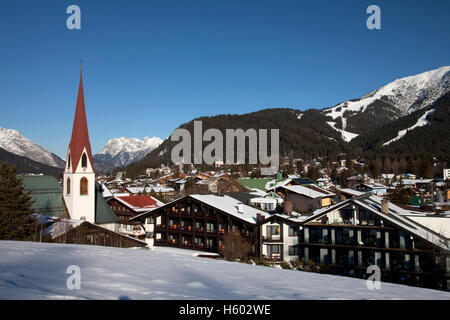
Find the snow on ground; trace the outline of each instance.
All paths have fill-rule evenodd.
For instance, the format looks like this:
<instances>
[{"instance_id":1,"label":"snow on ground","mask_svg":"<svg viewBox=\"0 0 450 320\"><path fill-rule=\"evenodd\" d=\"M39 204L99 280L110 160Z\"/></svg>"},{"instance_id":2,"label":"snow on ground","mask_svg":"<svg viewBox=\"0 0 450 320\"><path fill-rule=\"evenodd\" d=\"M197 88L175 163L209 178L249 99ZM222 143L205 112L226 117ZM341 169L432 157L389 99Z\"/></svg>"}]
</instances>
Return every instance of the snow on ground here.
<instances>
[{"instance_id":1,"label":"snow on ground","mask_svg":"<svg viewBox=\"0 0 450 320\"><path fill-rule=\"evenodd\" d=\"M326 123L332 127L332 128L341 133L342 139L347 142L349 142L358 136L358 134L353 133L340 129L336 128L336 123L334 122L328 122ZM343 119L344 121L344 118Z\"/></svg>"},{"instance_id":2,"label":"snow on ground","mask_svg":"<svg viewBox=\"0 0 450 320\"><path fill-rule=\"evenodd\" d=\"M450 77L450 66L445 66L438 69L411 76L398 79L384 86L377 90L373 91L357 100L343 102L331 108L323 110L327 116L331 117L335 120L341 117L342 123L342 130L336 128L334 122L328 122L328 124L341 133L344 140L348 142L358 136L353 133L345 131L347 118L343 116L345 112L364 112L368 106L378 100L389 99L393 105L399 110L402 116L409 114L421 108L425 108L433 103L448 91L448 80Z\"/></svg>"},{"instance_id":3,"label":"snow on ground","mask_svg":"<svg viewBox=\"0 0 450 320\"><path fill-rule=\"evenodd\" d=\"M422 98L421 108L425 107L431 104L448 91L447 81L450 76L450 66L445 66L438 69L433 70L416 75L402 78L388 84L377 90L370 93L358 100L354 101L347 101L328 109L324 110L325 112L330 111L326 114L334 119L340 118L344 119L343 115L346 111L359 112L364 112L367 106L384 97L388 97L404 116L416 110L410 108L418 98Z\"/></svg>"},{"instance_id":4,"label":"snow on ground","mask_svg":"<svg viewBox=\"0 0 450 320\"><path fill-rule=\"evenodd\" d=\"M412 126L411 127L404 130L399 131L397 137L396 137L389 141L383 144L383 146L386 146L404 137L408 132L409 131L414 130L415 128L424 126L428 124L429 122L427 119L428 116L434 113L436 109L432 109L428 111L423 115L423 116L419 118L417 122Z\"/></svg>"},{"instance_id":5,"label":"snow on ground","mask_svg":"<svg viewBox=\"0 0 450 320\"><path fill-rule=\"evenodd\" d=\"M450 293L433 290L383 283L380 290L368 290L365 280L288 270L209 259L195 256L196 252L188 250L158 247L152 250L140 249L126 249L106 247L7 241L0 241L0 299L194 299L262 299L266 300L279 299L450 299ZM67 266L76 265L81 268L81 289L67 289L66 282L70 274L66 274Z\"/></svg>"}]
</instances>

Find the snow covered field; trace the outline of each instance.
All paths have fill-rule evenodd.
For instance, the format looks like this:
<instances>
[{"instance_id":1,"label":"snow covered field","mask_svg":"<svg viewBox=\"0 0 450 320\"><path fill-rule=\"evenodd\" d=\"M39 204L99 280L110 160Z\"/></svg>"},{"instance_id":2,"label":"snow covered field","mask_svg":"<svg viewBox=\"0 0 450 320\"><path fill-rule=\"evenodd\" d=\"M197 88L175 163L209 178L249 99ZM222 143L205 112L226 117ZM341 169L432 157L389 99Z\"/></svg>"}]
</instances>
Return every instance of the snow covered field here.
<instances>
[{"instance_id":1,"label":"snow covered field","mask_svg":"<svg viewBox=\"0 0 450 320\"><path fill-rule=\"evenodd\" d=\"M153 250L137 249L123 249L106 247L7 241L0 241L0 299L195 299L381 299L450 299L450 293L392 284L383 283L380 290L368 290L364 280L242 264L197 257L193 251L158 247ZM68 289L65 284L69 275L66 271L69 265L78 265L81 270L81 289Z\"/></svg>"}]
</instances>

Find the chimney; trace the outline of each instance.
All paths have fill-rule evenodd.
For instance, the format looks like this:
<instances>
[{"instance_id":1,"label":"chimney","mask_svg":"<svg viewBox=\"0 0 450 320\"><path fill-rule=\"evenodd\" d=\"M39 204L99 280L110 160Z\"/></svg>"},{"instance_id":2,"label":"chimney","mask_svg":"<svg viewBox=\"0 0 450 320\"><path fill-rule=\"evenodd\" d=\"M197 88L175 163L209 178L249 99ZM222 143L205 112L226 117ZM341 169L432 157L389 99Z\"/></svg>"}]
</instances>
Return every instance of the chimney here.
<instances>
[{"instance_id":1,"label":"chimney","mask_svg":"<svg viewBox=\"0 0 450 320\"><path fill-rule=\"evenodd\" d=\"M243 213L244 207L243 203L238 203L238 211L239 213Z\"/></svg>"},{"instance_id":2,"label":"chimney","mask_svg":"<svg viewBox=\"0 0 450 320\"><path fill-rule=\"evenodd\" d=\"M389 203L387 198L383 198L381 202L381 212L384 214L388 215L389 213Z\"/></svg>"},{"instance_id":3,"label":"chimney","mask_svg":"<svg viewBox=\"0 0 450 320\"><path fill-rule=\"evenodd\" d=\"M257 223L258 225L262 224L262 223L264 219L262 215L260 214L262 213L257 213Z\"/></svg>"}]
</instances>

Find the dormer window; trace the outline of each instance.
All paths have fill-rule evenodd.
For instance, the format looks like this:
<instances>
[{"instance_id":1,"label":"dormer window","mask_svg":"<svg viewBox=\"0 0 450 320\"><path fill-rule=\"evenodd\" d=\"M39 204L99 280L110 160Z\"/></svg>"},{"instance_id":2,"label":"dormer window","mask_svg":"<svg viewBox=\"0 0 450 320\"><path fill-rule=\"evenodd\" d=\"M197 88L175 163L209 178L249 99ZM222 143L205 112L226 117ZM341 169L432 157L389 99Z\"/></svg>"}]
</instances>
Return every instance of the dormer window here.
<instances>
[{"instance_id":1,"label":"dormer window","mask_svg":"<svg viewBox=\"0 0 450 320\"><path fill-rule=\"evenodd\" d=\"M82 157L82 161L81 165L82 163L82 168L86 168L87 166L87 157L85 153L83 153Z\"/></svg>"}]
</instances>

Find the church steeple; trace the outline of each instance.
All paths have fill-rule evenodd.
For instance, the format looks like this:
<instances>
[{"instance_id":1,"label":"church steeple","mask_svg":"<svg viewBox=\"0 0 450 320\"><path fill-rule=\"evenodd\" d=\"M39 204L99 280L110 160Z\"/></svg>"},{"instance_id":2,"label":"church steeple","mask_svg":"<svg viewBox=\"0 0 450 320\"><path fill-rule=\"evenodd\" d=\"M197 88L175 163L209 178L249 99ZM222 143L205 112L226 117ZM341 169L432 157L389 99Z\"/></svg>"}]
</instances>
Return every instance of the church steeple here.
<instances>
[{"instance_id":1,"label":"church steeple","mask_svg":"<svg viewBox=\"0 0 450 320\"><path fill-rule=\"evenodd\" d=\"M89 138L87 122L85 108L83 87L82 74L82 66L80 66L80 78L76 108L72 132L71 140L69 145L69 149L72 169L74 171L77 169L80 159L82 159L84 150L86 153L86 158L90 161L90 165L93 171L94 171L92 154L91 149Z\"/></svg>"},{"instance_id":2,"label":"church steeple","mask_svg":"<svg viewBox=\"0 0 450 320\"><path fill-rule=\"evenodd\" d=\"M94 172L92 155L88 131L84 99L82 75L82 70L80 70L80 79L75 114L73 125L71 140L68 148L66 164L64 175L64 199L70 218L77 220L85 220L94 223L96 218L95 211L95 172Z\"/></svg>"}]
</instances>

